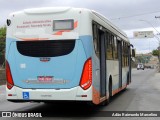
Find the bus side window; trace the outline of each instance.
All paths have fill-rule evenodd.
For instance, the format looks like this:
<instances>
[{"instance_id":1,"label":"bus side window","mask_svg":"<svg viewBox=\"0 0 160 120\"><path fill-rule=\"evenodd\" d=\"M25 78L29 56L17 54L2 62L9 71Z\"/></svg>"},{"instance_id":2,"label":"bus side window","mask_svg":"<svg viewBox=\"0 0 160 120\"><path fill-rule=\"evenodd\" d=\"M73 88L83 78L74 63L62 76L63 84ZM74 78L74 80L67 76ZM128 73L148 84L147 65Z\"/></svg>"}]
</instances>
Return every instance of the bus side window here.
<instances>
[{"instance_id":1,"label":"bus side window","mask_svg":"<svg viewBox=\"0 0 160 120\"><path fill-rule=\"evenodd\" d=\"M118 52L117 49L118 51L117 46L117 38L118 37L114 36L114 59L117 60L118 58Z\"/></svg>"},{"instance_id":2,"label":"bus side window","mask_svg":"<svg viewBox=\"0 0 160 120\"><path fill-rule=\"evenodd\" d=\"M114 58L113 55L113 48L114 50L113 46L114 42L113 41L114 39L112 34L111 36L111 34L107 32L106 34L107 48L106 47L107 51L106 49L107 52L106 53L107 59L112 60Z\"/></svg>"},{"instance_id":3,"label":"bus side window","mask_svg":"<svg viewBox=\"0 0 160 120\"><path fill-rule=\"evenodd\" d=\"M126 65L129 66L129 53L128 50L129 52L128 46L129 46L127 42L126 47Z\"/></svg>"},{"instance_id":4,"label":"bus side window","mask_svg":"<svg viewBox=\"0 0 160 120\"><path fill-rule=\"evenodd\" d=\"M122 41L122 67L125 67L125 60L124 49L125 45L124 47L124 41Z\"/></svg>"},{"instance_id":5,"label":"bus side window","mask_svg":"<svg viewBox=\"0 0 160 120\"><path fill-rule=\"evenodd\" d=\"M125 43L125 66L128 66L128 45L129 44Z\"/></svg>"},{"instance_id":6,"label":"bus side window","mask_svg":"<svg viewBox=\"0 0 160 120\"><path fill-rule=\"evenodd\" d=\"M127 43L123 41L122 44L122 59L123 67L128 66L128 58L129 60L128 56L129 58L128 53L128 44Z\"/></svg>"},{"instance_id":7,"label":"bus side window","mask_svg":"<svg viewBox=\"0 0 160 120\"><path fill-rule=\"evenodd\" d=\"M126 66L126 43L124 41L124 66Z\"/></svg>"},{"instance_id":8,"label":"bus side window","mask_svg":"<svg viewBox=\"0 0 160 120\"><path fill-rule=\"evenodd\" d=\"M98 33L98 29L96 24L94 24L92 25L93 33L93 42L96 55L99 57L99 46Z\"/></svg>"}]
</instances>

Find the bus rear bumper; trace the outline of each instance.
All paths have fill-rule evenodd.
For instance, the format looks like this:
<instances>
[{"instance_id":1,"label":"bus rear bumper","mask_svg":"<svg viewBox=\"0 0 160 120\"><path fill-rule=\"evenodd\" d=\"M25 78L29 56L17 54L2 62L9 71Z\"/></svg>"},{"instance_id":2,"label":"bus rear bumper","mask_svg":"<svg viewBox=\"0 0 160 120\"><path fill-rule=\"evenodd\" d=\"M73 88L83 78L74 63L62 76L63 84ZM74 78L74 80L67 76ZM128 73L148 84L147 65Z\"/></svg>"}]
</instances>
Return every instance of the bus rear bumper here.
<instances>
[{"instance_id":1,"label":"bus rear bumper","mask_svg":"<svg viewBox=\"0 0 160 120\"><path fill-rule=\"evenodd\" d=\"M46 101L65 101L63 100L70 101L92 101L92 86L88 89L87 90L83 90L82 88L78 86L70 89L24 89L14 86L10 91L7 87L6 90L6 97L8 101L18 102L18 101L22 102L35 101L41 102Z\"/></svg>"}]
</instances>

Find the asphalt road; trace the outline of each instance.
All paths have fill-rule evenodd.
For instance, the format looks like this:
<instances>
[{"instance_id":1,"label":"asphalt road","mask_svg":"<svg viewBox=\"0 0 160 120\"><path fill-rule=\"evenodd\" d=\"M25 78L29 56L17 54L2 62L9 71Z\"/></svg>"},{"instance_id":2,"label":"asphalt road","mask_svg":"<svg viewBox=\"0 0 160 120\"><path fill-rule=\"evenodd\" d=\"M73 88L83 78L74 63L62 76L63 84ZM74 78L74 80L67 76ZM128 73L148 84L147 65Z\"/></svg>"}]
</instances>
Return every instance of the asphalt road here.
<instances>
[{"instance_id":1,"label":"asphalt road","mask_svg":"<svg viewBox=\"0 0 160 120\"><path fill-rule=\"evenodd\" d=\"M103 117L103 115L99 117L99 113L104 113L104 114L108 111L160 111L160 73L157 73L156 70L152 69L139 70L133 69L132 72L132 83L128 86L126 90L121 92L113 97L110 104L106 106L94 106L94 107L81 103L66 102L58 103L47 104L43 103L16 103L8 102L5 98L5 86L0 86L0 111L13 111L34 112L41 112L43 117L45 115L50 116L47 118L40 118L45 120L52 119L71 119L83 119L102 119L107 120L105 119L116 120L129 120L127 119L135 120L142 119L149 120L160 119L158 118L150 118L152 117L144 118L140 118L134 117L130 118L124 117L106 117L108 118ZM18 119L16 118L10 118L13 119ZM5 119L9 119L7 118L2 118ZM54 118L50 118L53 117L54 115ZM80 117L75 117L78 116Z\"/></svg>"}]
</instances>

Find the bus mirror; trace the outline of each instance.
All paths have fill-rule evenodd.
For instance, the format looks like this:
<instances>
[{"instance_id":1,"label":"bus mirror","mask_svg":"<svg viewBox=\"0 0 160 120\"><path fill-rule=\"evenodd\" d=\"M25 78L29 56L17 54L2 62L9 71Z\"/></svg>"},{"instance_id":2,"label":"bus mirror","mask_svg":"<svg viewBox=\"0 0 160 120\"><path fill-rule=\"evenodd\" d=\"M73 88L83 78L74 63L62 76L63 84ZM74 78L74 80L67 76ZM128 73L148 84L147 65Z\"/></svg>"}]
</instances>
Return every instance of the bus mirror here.
<instances>
[{"instance_id":1,"label":"bus mirror","mask_svg":"<svg viewBox=\"0 0 160 120\"><path fill-rule=\"evenodd\" d=\"M7 26L10 26L11 22L11 20L7 19Z\"/></svg>"},{"instance_id":2,"label":"bus mirror","mask_svg":"<svg viewBox=\"0 0 160 120\"><path fill-rule=\"evenodd\" d=\"M132 49L132 57L135 57L135 49Z\"/></svg>"}]
</instances>

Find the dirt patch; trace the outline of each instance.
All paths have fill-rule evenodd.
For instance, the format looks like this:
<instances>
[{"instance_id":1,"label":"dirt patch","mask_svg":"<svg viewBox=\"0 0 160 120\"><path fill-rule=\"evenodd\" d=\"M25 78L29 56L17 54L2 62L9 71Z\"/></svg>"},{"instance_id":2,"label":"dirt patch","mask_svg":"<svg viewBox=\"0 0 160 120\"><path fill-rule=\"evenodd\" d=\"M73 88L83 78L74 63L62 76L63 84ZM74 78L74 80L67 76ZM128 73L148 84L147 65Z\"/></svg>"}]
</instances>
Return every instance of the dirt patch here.
<instances>
[{"instance_id":1,"label":"dirt patch","mask_svg":"<svg viewBox=\"0 0 160 120\"><path fill-rule=\"evenodd\" d=\"M0 85L2 85L6 84L6 80L5 69L0 69Z\"/></svg>"}]
</instances>

